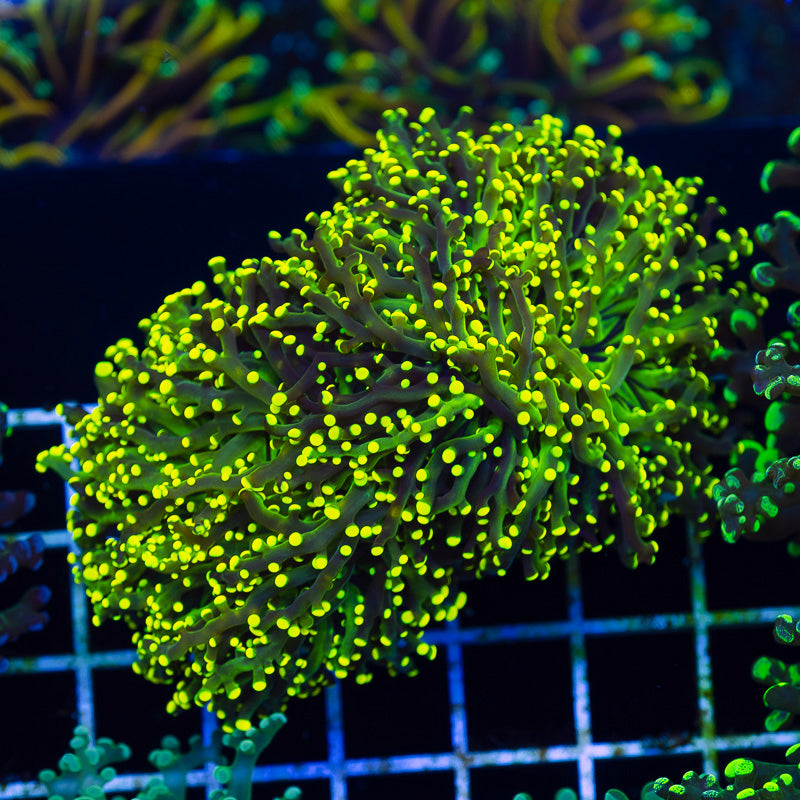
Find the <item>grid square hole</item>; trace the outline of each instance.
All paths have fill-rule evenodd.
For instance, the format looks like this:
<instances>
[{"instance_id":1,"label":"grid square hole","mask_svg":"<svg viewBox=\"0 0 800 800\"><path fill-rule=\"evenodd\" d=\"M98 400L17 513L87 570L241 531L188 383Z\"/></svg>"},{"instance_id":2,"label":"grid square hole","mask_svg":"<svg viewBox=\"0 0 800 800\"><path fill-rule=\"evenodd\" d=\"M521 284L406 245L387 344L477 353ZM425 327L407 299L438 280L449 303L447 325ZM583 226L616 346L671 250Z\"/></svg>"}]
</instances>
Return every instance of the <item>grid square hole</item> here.
<instances>
[{"instance_id":1,"label":"grid square hole","mask_svg":"<svg viewBox=\"0 0 800 800\"><path fill-rule=\"evenodd\" d=\"M346 755L350 758L365 757L384 757L392 755L433 753L450 750L449 703L446 654L441 647L434 662L419 660L419 674L413 677L402 676L392 677L378 669L369 683L360 686L350 679L341 682L342 691Z\"/></svg>"},{"instance_id":2,"label":"grid square hole","mask_svg":"<svg viewBox=\"0 0 800 800\"><path fill-rule=\"evenodd\" d=\"M515 749L573 743L575 739L572 705L573 699L569 646L567 641L536 640L493 645L464 647L464 674L470 750Z\"/></svg>"},{"instance_id":3,"label":"grid square hole","mask_svg":"<svg viewBox=\"0 0 800 800\"><path fill-rule=\"evenodd\" d=\"M524 793L537 800L552 800L560 788L577 788L577 770L574 762L558 762L560 763L518 764L508 766L475 768L470 771L470 780L471 800L511 800L519 793Z\"/></svg>"},{"instance_id":4,"label":"grid square hole","mask_svg":"<svg viewBox=\"0 0 800 800\"><path fill-rule=\"evenodd\" d=\"M407 800L414 798L437 800L455 800L454 775L448 771L428 771L426 772L355 776L347 779L347 800Z\"/></svg>"},{"instance_id":5,"label":"grid square hole","mask_svg":"<svg viewBox=\"0 0 800 800\"><path fill-rule=\"evenodd\" d=\"M658 636L650 635L604 635L587 637L587 658L594 741L640 740L664 735L693 734L697 732L697 709L696 670L692 637L689 633L659 632Z\"/></svg>"}]
</instances>

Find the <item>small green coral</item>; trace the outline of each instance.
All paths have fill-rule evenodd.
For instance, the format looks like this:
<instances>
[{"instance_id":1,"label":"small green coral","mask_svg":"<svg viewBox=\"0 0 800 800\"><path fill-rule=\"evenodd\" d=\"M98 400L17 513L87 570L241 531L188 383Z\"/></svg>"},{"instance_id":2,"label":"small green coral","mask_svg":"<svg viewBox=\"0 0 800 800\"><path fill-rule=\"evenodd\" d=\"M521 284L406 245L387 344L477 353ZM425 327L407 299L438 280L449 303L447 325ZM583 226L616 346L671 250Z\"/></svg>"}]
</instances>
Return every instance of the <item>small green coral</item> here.
<instances>
[{"instance_id":1,"label":"small green coral","mask_svg":"<svg viewBox=\"0 0 800 800\"><path fill-rule=\"evenodd\" d=\"M186 800L189 772L202 767L208 762L217 762L213 774L220 787L209 793L210 800L251 800L253 768L257 760L286 720L282 714L274 714L261 720L258 727L222 735L219 731L214 732L210 746L203 745L199 735L191 738L187 752L182 752L177 738L170 736L164 737L161 747L150 754L149 759L161 774L151 776L143 788L136 793L134 800ZM39 772L39 779L47 790L49 800L107 800L106 788L116 775L114 764L127 760L131 754L129 746L102 737L92 746L87 727L77 726L70 744L72 750L60 759L57 771L49 769ZM303 793L296 787L289 787L277 800L301 800ZM222 754L221 745L235 750L229 765ZM121 796L113 795L111 800L116 800Z\"/></svg>"},{"instance_id":2,"label":"small green coral","mask_svg":"<svg viewBox=\"0 0 800 800\"><path fill-rule=\"evenodd\" d=\"M678 783L664 777L644 785L640 795L641 800L719 800L752 798L759 800L800 800L800 774L797 769L800 764L800 744L796 744L787 749L785 756L788 763L771 763L748 758L736 758L727 764L721 779L714 774L700 773L690 770L684 773ZM612 789L605 793L605 800L629 800L622 791Z\"/></svg>"},{"instance_id":3,"label":"small green coral","mask_svg":"<svg viewBox=\"0 0 800 800\"><path fill-rule=\"evenodd\" d=\"M757 682L767 686L763 696L764 705L770 709L764 725L769 731L784 730L790 727L800 712L800 666L796 664L788 665L780 659L765 656L758 659L753 666L752 675ZM795 647L800 646L800 622L787 614L783 614L776 621L774 631L775 640L785 645Z\"/></svg>"},{"instance_id":4,"label":"small green coral","mask_svg":"<svg viewBox=\"0 0 800 800\"><path fill-rule=\"evenodd\" d=\"M766 800L800 800L800 742L788 748L785 754L787 763L770 763L751 758L737 758L726 765L722 778L728 780L727 785L716 775L691 771L685 773L677 784L664 777L646 785L641 792L641 800L677 800L714 800L754 798ZM769 686L764 695L764 704L771 709L766 721L767 730L773 731L786 729L800 711L800 673L795 665L788 666L779 660L765 657L757 660L753 667L753 675L758 682ZM784 613L776 622L773 634L778 642L793 646L800 646L800 622ZM628 800L624 794L613 790L605 795L608 800Z\"/></svg>"},{"instance_id":5,"label":"small green coral","mask_svg":"<svg viewBox=\"0 0 800 800\"><path fill-rule=\"evenodd\" d=\"M125 617L136 630L137 670L152 680L176 683L171 710L207 703L230 728L353 672L365 682L379 663L394 673L414 673L416 659L436 654L422 638L428 624L454 618L464 603L461 578L505 573L516 559L529 579L547 577L551 558L614 543L626 564L651 563L658 548L651 535L677 510L690 509L704 531L712 481L700 438L717 434L726 424L704 369L716 347L717 317L736 297L720 287L723 276L750 247L745 233L717 230L715 203L695 213L699 179L667 180L657 167L644 168L617 145L614 127L605 141L584 125L568 136L552 116L518 127L505 122L477 136L466 108L449 130L427 109L412 123L403 111L390 112L376 148L330 174L341 195L333 210L307 216L311 234L270 235L277 254L228 271L222 258L211 261L219 298L202 281L172 295L142 326L148 340L141 352L128 338L111 347L96 371L100 405L90 413L70 410L76 444L42 454L40 468L57 468L76 492L68 523L78 546L75 576L85 584L98 621Z\"/></svg>"},{"instance_id":6,"label":"small green coral","mask_svg":"<svg viewBox=\"0 0 800 800\"><path fill-rule=\"evenodd\" d=\"M800 775L797 768L800 763L800 743L787 749L785 756L789 763L783 764L759 761L755 759L737 758L727 764L723 776L730 782L725 785L714 775L689 771L683 775L679 783L674 783L667 778L662 778L646 786L642 792L642 800L666 799L679 797L683 800L722 800L726 798L769 798L773 800L800 800Z\"/></svg>"},{"instance_id":7,"label":"small green coral","mask_svg":"<svg viewBox=\"0 0 800 800\"><path fill-rule=\"evenodd\" d=\"M112 765L128 759L131 753L127 745L119 744L107 738L101 738L92 746L88 729L83 726L77 726L70 741L70 751L59 760L58 771L50 769L42 770L39 774L39 780L46 787L50 800L74 800L78 798L91 797L100 800L106 797L102 788L116 776L116 770Z\"/></svg>"}]
</instances>

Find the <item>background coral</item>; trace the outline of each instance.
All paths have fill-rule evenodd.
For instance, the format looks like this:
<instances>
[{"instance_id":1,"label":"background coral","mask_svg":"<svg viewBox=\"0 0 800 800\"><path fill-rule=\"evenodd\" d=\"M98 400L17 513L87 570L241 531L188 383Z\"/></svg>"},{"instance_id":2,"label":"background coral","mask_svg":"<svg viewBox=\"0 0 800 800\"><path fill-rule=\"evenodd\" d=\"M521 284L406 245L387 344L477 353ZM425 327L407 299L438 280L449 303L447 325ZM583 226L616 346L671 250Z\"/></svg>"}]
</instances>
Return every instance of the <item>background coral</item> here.
<instances>
[{"instance_id":1,"label":"background coral","mask_svg":"<svg viewBox=\"0 0 800 800\"><path fill-rule=\"evenodd\" d=\"M791 454L800 451L800 410L789 398L800 394L800 368L794 363L799 360L800 301L794 299L800 292L800 253L796 244L800 233L800 218L790 210L776 213L771 224L762 224L755 230L754 238L760 249L773 260L754 265L751 278L756 289L764 293L775 293L788 306L786 316L790 327L769 341L767 347L757 353L752 373L754 391L770 401L764 420L767 437L764 442L745 442L742 446L746 464L730 470L715 491L721 514L724 535L732 542L741 537L764 539L796 537L800 496L797 492L797 479L800 475L800 457ZM800 169L795 161L772 161L764 168L761 183L765 191L800 185ZM791 133L788 144L791 152L796 156L800 148L800 128ZM747 474L747 463L755 466L751 476Z\"/></svg>"},{"instance_id":2,"label":"background coral","mask_svg":"<svg viewBox=\"0 0 800 800\"><path fill-rule=\"evenodd\" d=\"M123 160L164 154L211 143L222 133L263 119L265 112L255 91L269 64L263 56L242 53L242 45L260 25L265 14L259 3L228 4L214 0L137 0L133 2L94 0L32 0L18 4L4 3L0 9L0 129L3 147L0 151L0 166L9 167L32 161L58 164L90 155L94 158Z\"/></svg>"},{"instance_id":3,"label":"background coral","mask_svg":"<svg viewBox=\"0 0 800 800\"><path fill-rule=\"evenodd\" d=\"M452 118L464 102L472 105L485 126L500 118L515 122L550 111L575 123L615 123L626 131L642 125L698 122L726 113L734 82L734 115L799 113L792 103L795 70L790 69L792 34L800 31L800 13L796 3L695 0L694 6L674 0L518 0L454 2L447 0L266 0L260 3L237 0L137 0L131 4L113 0L27 0L0 5L0 122L4 143L0 165L8 167L32 161L55 163L99 158L124 160L219 147L265 152L343 140L361 146L372 144L384 109L403 106L416 113L429 104Z\"/></svg>"},{"instance_id":4,"label":"background coral","mask_svg":"<svg viewBox=\"0 0 800 800\"><path fill-rule=\"evenodd\" d=\"M691 54L696 41L708 35L708 26L688 4L662 0L517 0L457 3L446 0L321 0L334 21L327 64L335 79L310 85L307 92L287 91L275 110L277 123L297 129L302 119L321 121L341 138L361 146L372 144L383 108L405 107L415 114L430 104L444 117L453 118L462 104L473 106L484 128L497 119L515 122L547 112L563 115L573 123L615 123L625 130L653 122L689 123L721 114L729 98L729 86L716 62Z\"/></svg>"},{"instance_id":5,"label":"background coral","mask_svg":"<svg viewBox=\"0 0 800 800\"><path fill-rule=\"evenodd\" d=\"M708 26L688 5L666 0L514 0L455 3L445 0L297 0L260 3L218 0L138 0L129 4L115 0L30 0L0 6L0 166L10 167L33 161L57 164L89 158L128 160L225 145L258 151L285 150L299 143L340 139L361 146L372 144L384 109L403 106L416 113L430 104L452 119L464 102L474 106L484 128L497 119L519 120L551 111L576 122L613 122L625 129L655 122L692 122L718 115L728 102L728 85L715 61L692 54L697 41L708 34Z\"/></svg>"},{"instance_id":6,"label":"background coral","mask_svg":"<svg viewBox=\"0 0 800 800\"><path fill-rule=\"evenodd\" d=\"M48 622L48 614L42 609L50 599L50 591L47 586L36 585L28 588L17 602L0 612L0 645L13 641L28 632L39 630ZM21 567L36 570L41 566L45 542L39 534L29 536L11 539L0 538L0 583L4 582ZM25 490L0 490L0 527L9 526L33 508L35 501L34 494ZM10 432L7 424L7 407L0 402L0 463L2 463L2 442ZM0 656L0 673L9 666L4 658Z\"/></svg>"},{"instance_id":7,"label":"background coral","mask_svg":"<svg viewBox=\"0 0 800 800\"><path fill-rule=\"evenodd\" d=\"M715 348L715 316L734 296L720 289L722 274L750 249L746 235L715 229L716 205L693 212L699 180L667 181L656 167L644 169L617 146L581 125L568 137L552 116L525 127L497 124L484 136L474 137L468 109L445 131L429 109L409 124L404 111L389 113L379 147L331 174L341 193L332 211L307 217L313 233L271 238L284 257L250 261L228 272L222 259L211 260L221 300L201 282L168 298L143 326L148 343L141 352L126 338L109 349L96 371L100 406L88 415L74 408L75 445L43 453L40 466L57 468L77 492L69 524L81 553L74 568L94 605L96 620L125 617L135 629L139 670L152 680L176 682L171 710L206 703L231 727L353 671L365 682L377 661L395 672L415 672L415 656L434 657L422 634L427 624L452 619L465 600L457 581L462 575L504 574L516 558L529 579L547 576L551 557L614 542L626 563L651 562L657 548L650 535L678 508L692 508L701 530L710 481L701 446L691 450L688 437L725 426L702 366Z\"/></svg>"}]
</instances>

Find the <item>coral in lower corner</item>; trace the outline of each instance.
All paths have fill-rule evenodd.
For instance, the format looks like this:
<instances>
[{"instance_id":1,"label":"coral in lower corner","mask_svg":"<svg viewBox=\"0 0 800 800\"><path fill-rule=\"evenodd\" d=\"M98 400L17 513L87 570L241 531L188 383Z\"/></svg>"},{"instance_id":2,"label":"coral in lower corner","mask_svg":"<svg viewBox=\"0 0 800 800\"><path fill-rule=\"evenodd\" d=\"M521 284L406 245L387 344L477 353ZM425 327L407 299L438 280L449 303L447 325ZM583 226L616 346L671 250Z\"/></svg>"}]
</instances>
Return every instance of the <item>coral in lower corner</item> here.
<instances>
[{"instance_id":1,"label":"coral in lower corner","mask_svg":"<svg viewBox=\"0 0 800 800\"><path fill-rule=\"evenodd\" d=\"M677 783L663 777L643 788L642 800L681 798L685 800L721 800L725 798L770 798L774 800L798 800L800 796L800 775L797 770L800 763L800 744L795 744L785 752L786 763L766 762L748 758L737 758L727 764L721 778L711 774L687 771Z\"/></svg>"},{"instance_id":2,"label":"coral in lower corner","mask_svg":"<svg viewBox=\"0 0 800 800\"><path fill-rule=\"evenodd\" d=\"M257 760L286 720L282 714L274 714L261 720L257 727L222 735L220 731L214 732L210 745L204 745L199 735L191 738L187 751L183 752L179 741L173 736L164 737L160 747L149 754L149 761L160 773L148 778L144 786L136 791L133 800L184 800L187 795L189 773L213 763L213 780L218 785L208 795L211 800L251 800L253 771ZM93 744L85 727L77 726L70 744L71 750L60 759L57 770L45 769L38 774L50 800L106 800L119 794L109 795L116 775L116 765L130 758L130 748L103 737ZM302 792L296 787L288 787L277 800L302 800ZM229 760L223 747L235 751Z\"/></svg>"},{"instance_id":3,"label":"coral in lower corner","mask_svg":"<svg viewBox=\"0 0 800 800\"><path fill-rule=\"evenodd\" d=\"M738 758L728 763L720 777L710 774L699 774L693 771L686 772L677 783L665 778L661 778L646 786L642 792L643 800L678 798L689 800L715 800L725 798L770 798L774 800L800 800L800 742L789 747L785 753L786 763L773 763L746 757ZM800 710L800 684L796 665L788 666L780 660L765 657L757 660L753 666L752 673L757 682L769 686L764 694L764 703L770 710L765 725L769 731L783 730L789 727ZM774 636L778 642L792 646L800 646L800 629L798 621L789 615L781 615L775 623Z\"/></svg>"},{"instance_id":4,"label":"coral in lower corner","mask_svg":"<svg viewBox=\"0 0 800 800\"><path fill-rule=\"evenodd\" d=\"M800 800L800 741L786 749L784 762L768 762L748 757L735 758L728 763L720 775L687 771L676 782L664 776L643 786L639 797L643 800L721 800L727 798L763 800ZM753 665L753 675L757 681L769 686L764 696L764 703L771 710L766 722L767 729L771 731L787 729L800 710L800 682L796 665L788 666L778 659L762 658ZM794 646L800 645L800 623L788 615L781 615L775 625L774 634L777 641ZM605 793L605 800L628 800L627 795L613 788ZM565 789L556 794L556 800L576 800L576 794L570 789ZM513 800L530 800L529 795L519 795Z\"/></svg>"}]
</instances>

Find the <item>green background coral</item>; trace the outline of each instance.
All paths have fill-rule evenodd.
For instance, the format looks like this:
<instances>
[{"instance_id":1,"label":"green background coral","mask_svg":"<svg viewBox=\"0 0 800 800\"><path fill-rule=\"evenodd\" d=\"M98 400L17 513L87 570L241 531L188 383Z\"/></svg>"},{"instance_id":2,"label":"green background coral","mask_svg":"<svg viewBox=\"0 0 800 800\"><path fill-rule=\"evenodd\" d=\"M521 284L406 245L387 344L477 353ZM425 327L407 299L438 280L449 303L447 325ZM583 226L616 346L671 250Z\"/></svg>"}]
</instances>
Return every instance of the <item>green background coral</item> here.
<instances>
[{"instance_id":1,"label":"green background coral","mask_svg":"<svg viewBox=\"0 0 800 800\"><path fill-rule=\"evenodd\" d=\"M785 209L774 214L772 222L760 224L753 232L759 255L768 257L770 261L760 261L752 268L751 281L755 289L771 296L774 310L779 308L789 326L771 339L754 355L751 374L753 391L768 402L764 415L765 438L763 442L746 442L740 448L746 456L755 457L755 469L750 476L744 467L737 466L730 470L715 490L725 537L733 542L741 537L770 540L789 537L792 552L798 552L797 531L800 496L797 491L800 474L800 457L794 454L800 447L800 410L792 398L800 394L800 341L797 334L800 326L800 253L798 246L800 219L793 210ZM800 168L796 160L773 160L766 165L761 176L761 187L766 193L781 188L800 188ZM795 157L800 153L800 127L789 135L788 148ZM795 191L794 209L800 208Z\"/></svg>"},{"instance_id":2,"label":"green background coral","mask_svg":"<svg viewBox=\"0 0 800 800\"><path fill-rule=\"evenodd\" d=\"M307 116L320 118L339 136L360 145L369 144L380 121L379 109L403 106L415 114L430 104L451 119L464 103L476 108L476 125L487 126L497 119L516 122L545 113L561 114L574 123L618 124L625 130L656 122L685 123L707 119L723 112L729 97L729 86L718 65L693 51L710 29L688 4L665 0L622 0L598 3L590 0L473 0L469 2L394 0L321 0L334 21L328 62L336 78L326 85L312 85L300 104Z\"/></svg>"},{"instance_id":3,"label":"green background coral","mask_svg":"<svg viewBox=\"0 0 800 800\"><path fill-rule=\"evenodd\" d=\"M721 114L729 98L729 85L717 63L697 52L697 44L708 35L708 25L689 5L671 0L621 0L599 3L588 0L506 0L502 2L431 0L244 2L237 0L137 0L125 3L97 0L28 0L4 5L0 19L0 166L13 167L34 161L58 164L85 159L128 160L220 147L241 147L250 151L284 150L298 143L343 140L362 146L372 143L385 108L405 107L416 113L430 105L451 119L465 102L476 107L476 127L504 118L515 122L547 112L564 115L574 122L613 122L626 129L658 122L695 122Z\"/></svg>"}]
</instances>

